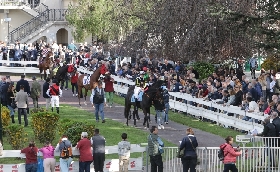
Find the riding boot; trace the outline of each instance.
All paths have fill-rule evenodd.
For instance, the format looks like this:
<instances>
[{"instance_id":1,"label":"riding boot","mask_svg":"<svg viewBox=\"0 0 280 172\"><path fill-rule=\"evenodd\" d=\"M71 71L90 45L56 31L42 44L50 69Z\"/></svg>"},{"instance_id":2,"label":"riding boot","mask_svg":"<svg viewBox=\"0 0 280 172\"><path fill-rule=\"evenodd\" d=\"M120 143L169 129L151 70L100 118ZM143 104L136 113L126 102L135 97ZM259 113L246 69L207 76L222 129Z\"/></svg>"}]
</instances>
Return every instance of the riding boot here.
<instances>
[{"instance_id":1,"label":"riding boot","mask_svg":"<svg viewBox=\"0 0 280 172\"><path fill-rule=\"evenodd\" d=\"M53 106L51 109L53 113Z\"/></svg>"},{"instance_id":2,"label":"riding boot","mask_svg":"<svg viewBox=\"0 0 280 172\"><path fill-rule=\"evenodd\" d=\"M59 107L56 107L57 112L59 115Z\"/></svg>"},{"instance_id":3,"label":"riding boot","mask_svg":"<svg viewBox=\"0 0 280 172\"><path fill-rule=\"evenodd\" d=\"M15 123L14 116L14 115L11 116L12 122L13 123Z\"/></svg>"}]
</instances>

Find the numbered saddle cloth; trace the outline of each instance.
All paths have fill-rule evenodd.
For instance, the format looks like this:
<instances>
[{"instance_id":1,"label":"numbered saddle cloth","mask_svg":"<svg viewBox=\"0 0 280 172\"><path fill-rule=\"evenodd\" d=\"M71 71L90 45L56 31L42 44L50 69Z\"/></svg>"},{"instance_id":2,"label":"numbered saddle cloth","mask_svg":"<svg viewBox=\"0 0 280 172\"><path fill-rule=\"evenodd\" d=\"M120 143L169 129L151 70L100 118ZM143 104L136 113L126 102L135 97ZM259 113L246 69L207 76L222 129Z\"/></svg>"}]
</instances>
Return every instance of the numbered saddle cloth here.
<instances>
[{"instance_id":1,"label":"numbered saddle cloth","mask_svg":"<svg viewBox=\"0 0 280 172\"><path fill-rule=\"evenodd\" d=\"M144 93L143 91L140 91L138 95L137 101L142 101L142 97ZM131 102L135 102L135 98L136 99L134 95L134 93L131 98Z\"/></svg>"},{"instance_id":2,"label":"numbered saddle cloth","mask_svg":"<svg viewBox=\"0 0 280 172\"><path fill-rule=\"evenodd\" d=\"M83 81L83 85L88 85L90 82L90 76L86 75L85 77L84 75Z\"/></svg>"}]
</instances>

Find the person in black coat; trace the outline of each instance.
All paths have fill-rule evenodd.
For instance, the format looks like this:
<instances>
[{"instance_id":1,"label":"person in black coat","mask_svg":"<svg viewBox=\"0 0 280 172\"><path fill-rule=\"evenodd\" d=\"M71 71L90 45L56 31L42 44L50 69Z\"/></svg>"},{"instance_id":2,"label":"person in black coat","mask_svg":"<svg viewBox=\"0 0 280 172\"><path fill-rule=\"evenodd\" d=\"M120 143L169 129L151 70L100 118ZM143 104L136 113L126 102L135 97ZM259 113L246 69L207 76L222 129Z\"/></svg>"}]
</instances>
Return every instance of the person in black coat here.
<instances>
[{"instance_id":1,"label":"person in black coat","mask_svg":"<svg viewBox=\"0 0 280 172\"><path fill-rule=\"evenodd\" d=\"M50 106L51 98L46 94L48 93L46 93L50 86L50 78L46 78L46 80L44 84L43 85L43 98L47 99L46 100L46 108L47 110Z\"/></svg>"},{"instance_id":2,"label":"person in black coat","mask_svg":"<svg viewBox=\"0 0 280 172\"><path fill-rule=\"evenodd\" d=\"M235 106L241 106L242 104L243 96L243 92L241 90L241 86L237 85L235 85L234 89L236 93L235 95L235 99L232 105Z\"/></svg>"},{"instance_id":3,"label":"person in black coat","mask_svg":"<svg viewBox=\"0 0 280 172\"><path fill-rule=\"evenodd\" d=\"M198 145L198 143L195 136L194 135L194 130L193 132L192 128L188 128L186 132L187 136L183 138L181 143L180 145L180 149L181 151L184 147L185 148L184 155L181 159L183 166L183 172L188 172L190 168L190 172L196 172L197 157L196 148Z\"/></svg>"},{"instance_id":4,"label":"person in black coat","mask_svg":"<svg viewBox=\"0 0 280 172\"><path fill-rule=\"evenodd\" d=\"M21 75L21 79L17 82L16 87L16 91L19 92L20 90L20 85L23 85L24 87L24 92L27 92L28 95L30 95L30 86L27 80L25 80L25 75Z\"/></svg>"},{"instance_id":5,"label":"person in black coat","mask_svg":"<svg viewBox=\"0 0 280 172\"><path fill-rule=\"evenodd\" d=\"M7 97L8 99L7 94L10 83L7 79L7 82L3 83L2 87L1 90L2 88L1 99L1 103L3 106L7 106Z\"/></svg>"}]
</instances>

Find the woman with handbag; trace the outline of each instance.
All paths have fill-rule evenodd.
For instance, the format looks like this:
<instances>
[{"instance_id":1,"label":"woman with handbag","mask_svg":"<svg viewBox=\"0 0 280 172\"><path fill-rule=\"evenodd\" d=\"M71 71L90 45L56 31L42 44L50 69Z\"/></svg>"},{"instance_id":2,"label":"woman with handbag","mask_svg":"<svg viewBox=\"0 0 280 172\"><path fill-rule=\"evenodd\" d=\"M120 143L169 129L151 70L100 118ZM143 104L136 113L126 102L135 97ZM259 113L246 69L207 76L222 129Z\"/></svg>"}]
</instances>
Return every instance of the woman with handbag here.
<instances>
[{"instance_id":1,"label":"woman with handbag","mask_svg":"<svg viewBox=\"0 0 280 172\"><path fill-rule=\"evenodd\" d=\"M188 128L186 132L187 136L183 138L181 143L180 146L180 152L182 149L186 149L184 151L184 155L181 159L183 166L183 172L188 172L188 171L190 168L190 172L196 172L197 159L196 148L198 145L198 143L195 136L194 135L194 130L193 132L192 128Z\"/></svg>"},{"instance_id":2,"label":"woman with handbag","mask_svg":"<svg viewBox=\"0 0 280 172\"><path fill-rule=\"evenodd\" d=\"M12 123L15 123L14 116L15 111L14 109L16 108L16 104L14 100L15 100L15 91L14 84L12 83L10 83L8 88L7 95L7 106L10 111L10 116L12 120Z\"/></svg>"}]
</instances>

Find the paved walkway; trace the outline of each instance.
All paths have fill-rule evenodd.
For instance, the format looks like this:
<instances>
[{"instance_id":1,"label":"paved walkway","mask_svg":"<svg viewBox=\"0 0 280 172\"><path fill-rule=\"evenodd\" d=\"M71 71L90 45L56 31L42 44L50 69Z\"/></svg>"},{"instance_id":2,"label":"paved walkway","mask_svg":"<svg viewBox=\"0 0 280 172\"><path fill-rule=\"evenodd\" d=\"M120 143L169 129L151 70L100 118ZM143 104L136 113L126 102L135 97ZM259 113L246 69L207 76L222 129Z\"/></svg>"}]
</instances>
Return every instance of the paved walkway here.
<instances>
[{"instance_id":1,"label":"paved walkway","mask_svg":"<svg viewBox=\"0 0 280 172\"><path fill-rule=\"evenodd\" d=\"M165 129L159 131L159 136L175 144L179 145L179 141L185 136L186 130L188 127L184 125L176 123L172 121L169 121L169 124L165 124ZM221 144L224 143L224 139L219 136L203 131L196 129L194 129L199 145L199 147L217 147ZM119 105L115 104L112 108L106 107L104 108L105 118L110 118L110 119L124 123L126 123L126 119L125 119L123 114L124 110L124 106ZM63 90L63 95L60 99L60 104L65 104L76 107L79 107L78 102L78 98L72 96L71 90L66 90L68 91ZM144 114L140 111L139 110L140 121L137 121L138 129L142 130L148 133L149 131L143 127L142 128ZM89 98L87 98L88 102L87 106L83 104L81 108L90 112L94 113L94 109L89 101ZM17 81L21 78L18 76L11 76L12 81ZM44 103L45 105L45 100L42 98L39 99L39 104L43 105ZM155 125L154 120L154 116L151 116L151 120L154 121L149 125ZM129 120L129 125L133 126L133 120ZM28 82L32 80L27 78ZM40 81L41 84L43 84L43 81ZM205 123L206 126L209 123Z\"/></svg>"}]
</instances>

